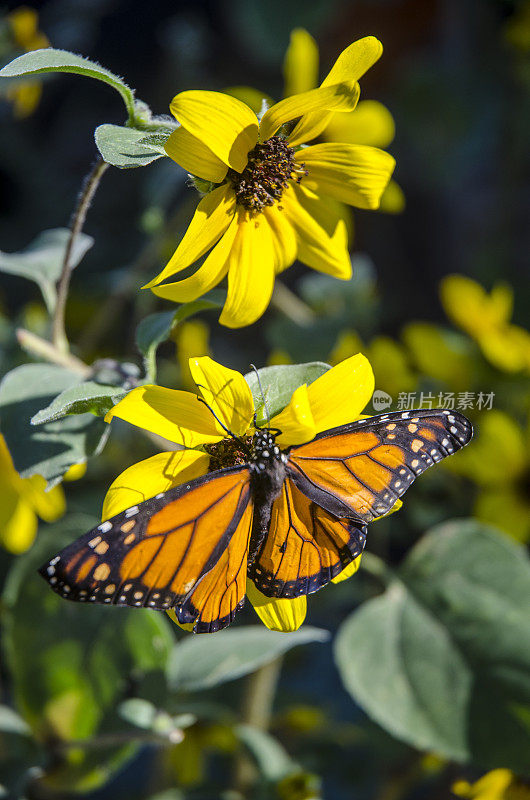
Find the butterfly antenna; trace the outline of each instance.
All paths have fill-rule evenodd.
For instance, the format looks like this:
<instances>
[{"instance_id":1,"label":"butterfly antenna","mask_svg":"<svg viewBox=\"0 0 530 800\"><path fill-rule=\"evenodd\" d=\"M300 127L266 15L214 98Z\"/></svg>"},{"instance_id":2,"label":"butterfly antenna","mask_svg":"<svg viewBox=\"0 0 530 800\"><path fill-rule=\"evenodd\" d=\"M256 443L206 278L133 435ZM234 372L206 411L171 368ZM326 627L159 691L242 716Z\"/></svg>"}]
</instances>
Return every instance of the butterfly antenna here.
<instances>
[{"instance_id":1,"label":"butterfly antenna","mask_svg":"<svg viewBox=\"0 0 530 800\"><path fill-rule=\"evenodd\" d=\"M240 438L226 427L206 401L204 398L197 395L197 400L205 405L225 432L232 438L240 442L242 442ZM207 388L201 386L197 384L198 388Z\"/></svg>"},{"instance_id":2,"label":"butterfly antenna","mask_svg":"<svg viewBox=\"0 0 530 800\"><path fill-rule=\"evenodd\" d=\"M266 412L267 422L267 427L270 428L271 417L270 413L265 396L262 386L258 370L254 364L250 364L251 367L255 372L263 402L264 407ZM254 415L254 424L256 428L256 412Z\"/></svg>"}]
</instances>

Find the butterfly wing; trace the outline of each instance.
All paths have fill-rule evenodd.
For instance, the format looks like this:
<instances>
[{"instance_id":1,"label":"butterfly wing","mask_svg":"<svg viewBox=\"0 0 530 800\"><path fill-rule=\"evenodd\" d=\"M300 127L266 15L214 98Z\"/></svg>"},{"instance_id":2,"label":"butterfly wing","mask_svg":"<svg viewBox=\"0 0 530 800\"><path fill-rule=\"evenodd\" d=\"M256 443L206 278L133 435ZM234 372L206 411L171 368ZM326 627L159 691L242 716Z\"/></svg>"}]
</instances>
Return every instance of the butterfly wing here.
<instances>
[{"instance_id":1,"label":"butterfly wing","mask_svg":"<svg viewBox=\"0 0 530 800\"><path fill-rule=\"evenodd\" d=\"M389 512L397 500L424 470L466 445L472 437L472 426L466 418L456 411L434 410L419 410L410 412L395 412L362 420L323 432L309 443L290 449L287 475L306 496L336 516L361 520L366 523Z\"/></svg>"},{"instance_id":2,"label":"butterfly wing","mask_svg":"<svg viewBox=\"0 0 530 800\"><path fill-rule=\"evenodd\" d=\"M40 572L56 592L72 600L161 609L174 608L180 623L193 623L197 632L215 631L229 624L245 598L248 548L252 528L253 508L250 489L250 473L248 467L237 467L214 472L152 498L105 521L64 549L41 568Z\"/></svg>"},{"instance_id":3,"label":"butterfly wing","mask_svg":"<svg viewBox=\"0 0 530 800\"><path fill-rule=\"evenodd\" d=\"M316 591L337 575L352 561L362 553L366 537L366 528L364 524L350 519L338 519L301 492L291 480L285 480L279 497L273 502L270 525L270 531L251 567L250 576L257 588L265 595L271 597L291 598Z\"/></svg>"}]
</instances>

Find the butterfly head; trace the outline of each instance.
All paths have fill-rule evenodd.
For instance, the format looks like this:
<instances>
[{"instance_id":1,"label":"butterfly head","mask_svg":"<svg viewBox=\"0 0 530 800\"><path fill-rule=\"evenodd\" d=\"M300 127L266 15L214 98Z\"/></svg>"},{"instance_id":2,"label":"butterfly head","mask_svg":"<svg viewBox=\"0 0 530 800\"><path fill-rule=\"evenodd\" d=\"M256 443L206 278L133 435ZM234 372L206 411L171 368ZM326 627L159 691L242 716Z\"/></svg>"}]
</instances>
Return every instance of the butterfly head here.
<instances>
[{"instance_id":1,"label":"butterfly head","mask_svg":"<svg viewBox=\"0 0 530 800\"><path fill-rule=\"evenodd\" d=\"M264 471L272 462L285 460L280 448L276 443L276 434L274 430L266 429L264 430L258 430L254 435L252 442L252 458L256 471Z\"/></svg>"}]
</instances>

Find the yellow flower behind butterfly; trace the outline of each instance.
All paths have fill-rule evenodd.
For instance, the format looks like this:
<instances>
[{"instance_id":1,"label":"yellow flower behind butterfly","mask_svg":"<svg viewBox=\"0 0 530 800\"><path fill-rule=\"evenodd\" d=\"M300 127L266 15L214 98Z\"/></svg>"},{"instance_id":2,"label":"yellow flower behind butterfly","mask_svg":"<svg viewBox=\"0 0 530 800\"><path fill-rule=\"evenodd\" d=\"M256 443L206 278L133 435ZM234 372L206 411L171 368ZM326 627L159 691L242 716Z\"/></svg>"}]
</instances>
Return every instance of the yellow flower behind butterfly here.
<instances>
[{"instance_id":1,"label":"yellow flower behind butterfly","mask_svg":"<svg viewBox=\"0 0 530 800\"><path fill-rule=\"evenodd\" d=\"M223 460L228 440L222 425L239 437L253 435L255 406L250 387L242 375L217 363L208 357L190 358L189 367L199 395L210 407L199 401L194 393L149 385L136 388L107 413L106 422L116 417L157 435L183 449L160 453L128 468L111 485L105 499L102 514L104 520L144 500L227 464ZM357 354L334 367L310 384L298 387L285 408L271 419L271 427L280 429L282 433L277 440L282 448L309 441L319 432L358 419L373 393L374 381L371 366L364 356ZM260 592L248 580L247 595L257 614L268 628L285 631L294 630L301 625L306 615L307 601L305 596L289 599L271 599ZM336 577L335 582L351 576L359 566L360 556Z\"/></svg>"},{"instance_id":2,"label":"yellow flower behind butterfly","mask_svg":"<svg viewBox=\"0 0 530 800\"><path fill-rule=\"evenodd\" d=\"M14 48L27 52L48 47L50 41L38 28L38 14L34 9L22 6L15 9L6 16L7 28ZM13 104L15 118L25 118L33 113L39 103L42 92L40 81L30 80L32 81L18 81L8 88L7 97Z\"/></svg>"},{"instance_id":3,"label":"yellow flower behind butterfly","mask_svg":"<svg viewBox=\"0 0 530 800\"><path fill-rule=\"evenodd\" d=\"M271 299L276 275L298 259L308 266L341 279L350 279L351 271L343 203L367 209L376 209L394 168L394 158L381 149L359 144L325 143L302 146L317 137L328 124L331 113L347 114L356 107L360 92L357 80L381 57L382 45L375 37L366 37L344 49L320 87L294 95L274 104L260 116L242 101L221 92L186 91L175 96L170 109L180 124L165 143L166 154L195 177L205 193L180 244L164 270L145 286L157 295L179 303L194 301L227 277L227 296L219 322L234 329L253 323L264 313ZM173 277L205 257L203 262L193 273L176 282Z\"/></svg>"}]
</instances>

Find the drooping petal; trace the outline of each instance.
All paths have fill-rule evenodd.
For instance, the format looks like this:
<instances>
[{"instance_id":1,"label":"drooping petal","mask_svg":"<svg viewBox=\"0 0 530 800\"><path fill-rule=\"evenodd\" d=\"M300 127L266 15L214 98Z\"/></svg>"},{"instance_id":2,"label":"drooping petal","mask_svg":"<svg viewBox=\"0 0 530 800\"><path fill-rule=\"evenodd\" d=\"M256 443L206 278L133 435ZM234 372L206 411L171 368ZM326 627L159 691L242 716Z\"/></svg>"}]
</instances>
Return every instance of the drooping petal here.
<instances>
[{"instance_id":1,"label":"drooping petal","mask_svg":"<svg viewBox=\"0 0 530 800\"><path fill-rule=\"evenodd\" d=\"M379 205L381 196L389 181L395 165L395 159L386 151L362 145L322 143L304 149L296 154L296 159L305 164L308 174L303 180L305 186L319 194L324 194L351 205L367 209L376 209Z\"/></svg>"},{"instance_id":2,"label":"drooping petal","mask_svg":"<svg viewBox=\"0 0 530 800\"><path fill-rule=\"evenodd\" d=\"M275 134L282 125L293 120L316 110L323 111L352 111L358 102L360 91L358 84L354 83L338 83L334 85L321 87L289 97L275 104L264 115L260 124L260 140L265 141ZM289 136L289 144L294 145L306 140L297 139L295 143Z\"/></svg>"},{"instance_id":3,"label":"drooping petal","mask_svg":"<svg viewBox=\"0 0 530 800\"><path fill-rule=\"evenodd\" d=\"M322 83L321 88L343 83L352 85L358 81L362 76L378 59L382 53L382 45L373 35L354 42L341 53L330 71ZM322 112L330 109L323 106L302 118L289 137L289 143L293 146L309 141L323 132L331 120L331 116ZM342 111L347 109L335 109Z\"/></svg>"},{"instance_id":4,"label":"drooping petal","mask_svg":"<svg viewBox=\"0 0 530 800\"><path fill-rule=\"evenodd\" d=\"M322 134L327 141L364 145L385 148L393 141L395 133L395 123L390 111L380 102L373 100L360 101L352 113L335 113Z\"/></svg>"},{"instance_id":5,"label":"drooping petal","mask_svg":"<svg viewBox=\"0 0 530 800\"><path fill-rule=\"evenodd\" d=\"M48 522L54 521L61 517L65 512L66 508L66 503L63 488L59 485L46 492L46 480L38 474L27 479L21 479L20 486L20 494L34 510L40 518Z\"/></svg>"},{"instance_id":6,"label":"drooping petal","mask_svg":"<svg viewBox=\"0 0 530 800\"><path fill-rule=\"evenodd\" d=\"M367 358L360 353L347 359L326 372L307 387L311 410L315 421L316 431L319 432L354 421L360 417L363 409L371 398L374 390L374 375L370 364Z\"/></svg>"},{"instance_id":7,"label":"drooping petal","mask_svg":"<svg viewBox=\"0 0 530 800\"><path fill-rule=\"evenodd\" d=\"M241 173L246 166L248 153L258 141L258 126L257 117L251 109L239 100L219 92L199 90L181 92L171 101L170 110L185 129L199 139L217 156L226 164Z\"/></svg>"},{"instance_id":8,"label":"drooping petal","mask_svg":"<svg viewBox=\"0 0 530 800\"><path fill-rule=\"evenodd\" d=\"M271 421L271 426L283 432L278 437L278 444L283 447L304 443L312 440L317 433L317 429L311 408L307 386L304 384L295 390L288 405L277 415Z\"/></svg>"},{"instance_id":9,"label":"drooping petal","mask_svg":"<svg viewBox=\"0 0 530 800\"><path fill-rule=\"evenodd\" d=\"M169 262L159 275L141 288L150 288L174 274L191 265L215 245L227 230L234 216L236 203L234 193L228 183L218 187L201 199L183 238Z\"/></svg>"},{"instance_id":10,"label":"drooping petal","mask_svg":"<svg viewBox=\"0 0 530 800\"><path fill-rule=\"evenodd\" d=\"M117 417L171 441L187 447L193 447L206 443L218 441L224 437L225 433L206 406L192 393L150 385L134 388L106 414L105 421L110 422L112 418Z\"/></svg>"},{"instance_id":11,"label":"drooping petal","mask_svg":"<svg viewBox=\"0 0 530 800\"><path fill-rule=\"evenodd\" d=\"M19 554L26 551L32 544L36 536L38 524L36 514L29 504L22 498L12 497L13 503L6 504L6 498L3 496L3 504L0 510L0 545L13 554Z\"/></svg>"},{"instance_id":12,"label":"drooping petal","mask_svg":"<svg viewBox=\"0 0 530 800\"><path fill-rule=\"evenodd\" d=\"M134 506L156 495L204 474L208 471L209 457L206 453L195 450L180 450L172 452L162 452L135 464L124 471L115 479L109 488L103 503L102 520L108 519L130 507Z\"/></svg>"},{"instance_id":13,"label":"drooping petal","mask_svg":"<svg viewBox=\"0 0 530 800\"><path fill-rule=\"evenodd\" d=\"M332 578L332 582L336 584L340 583L348 579L354 575L358 571L360 564L361 556L359 556L354 560L334 578Z\"/></svg>"},{"instance_id":14,"label":"drooping petal","mask_svg":"<svg viewBox=\"0 0 530 800\"><path fill-rule=\"evenodd\" d=\"M284 632L291 632L297 630L302 624L305 618L307 610L307 599L303 595L293 599L286 599L268 598L259 591L250 580L247 580L247 596L261 620L269 629Z\"/></svg>"},{"instance_id":15,"label":"drooping petal","mask_svg":"<svg viewBox=\"0 0 530 800\"><path fill-rule=\"evenodd\" d=\"M204 399L227 428L233 433L240 436L246 434L252 421L254 413L254 404L251 390L241 373L223 366L209 357L189 359L189 366L191 374Z\"/></svg>"},{"instance_id":16,"label":"drooping petal","mask_svg":"<svg viewBox=\"0 0 530 800\"><path fill-rule=\"evenodd\" d=\"M345 242L345 234L340 228L340 221L337 219L338 235L332 236L323 228L305 208L304 200L307 196L299 186L292 186L285 191L282 200L283 212L297 235L299 259L309 266L315 269L342 279L349 279L351 275L351 263Z\"/></svg>"},{"instance_id":17,"label":"drooping petal","mask_svg":"<svg viewBox=\"0 0 530 800\"><path fill-rule=\"evenodd\" d=\"M228 289L227 298L220 319L221 324L234 328L250 325L262 315L269 304L274 285L275 265L275 255L271 233L266 217L261 214L252 218L246 211L240 210L238 218L236 236L228 258Z\"/></svg>"},{"instance_id":18,"label":"drooping petal","mask_svg":"<svg viewBox=\"0 0 530 800\"><path fill-rule=\"evenodd\" d=\"M392 214L399 214L403 212L406 206L406 199L403 191L397 182L391 179L388 184L381 197L379 208L380 212Z\"/></svg>"},{"instance_id":19,"label":"drooping petal","mask_svg":"<svg viewBox=\"0 0 530 800\"><path fill-rule=\"evenodd\" d=\"M353 216L350 209L346 204L327 196L323 199L302 185L296 188L297 197L304 208L333 241L336 246L348 250L353 238L354 231Z\"/></svg>"},{"instance_id":20,"label":"drooping petal","mask_svg":"<svg viewBox=\"0 0 530 800\"><path fill-rule=\"evenodd\" d=\"M317 43L307 30L299 27L291 31L290 42L283 62L284 84L284 96L288 97L300 93L308 91L317 86L319 66L319 53Z\"/></svg>"},{"instance_id":21,"label":"drooping petal","mask_svg":"<svg viewBox=\"0 0 530 800\"><path fill-rule=\"evenodd\" d=\"M265 208L262 212L266 218L270 228L275 257L275 272L277 274L293 264L296 259L297 253L297 243L295 231L283 213L276 204Z\"/></svg>"},{"instance_id":22,"label":"drooping petal","mask_svg":"<svg viewBox=\"0 0 530 800\"><path fill-rule=\"evenodd\" d=\"M179 281L152 286L151 291L158 296L180 303L191 302L206 293L220 282L226 275L228 268L228 258L237 230L237 218L235 215L228 229L196 272L189 277Z\"/></svg>"},{"instance_id":23,"label":"drooping petal","mask_svg":"<svg viewBox=\"0 0 530 800\"><path fill-rule=\"evenodd\" d=\"M164 146L165 151L168 156L188 172L205 180L218 183L224 180L228 169L227 165L216 155L198 138L191 133L184 127L180 126L170 136Z\"/></svg>"}]
</instances>

